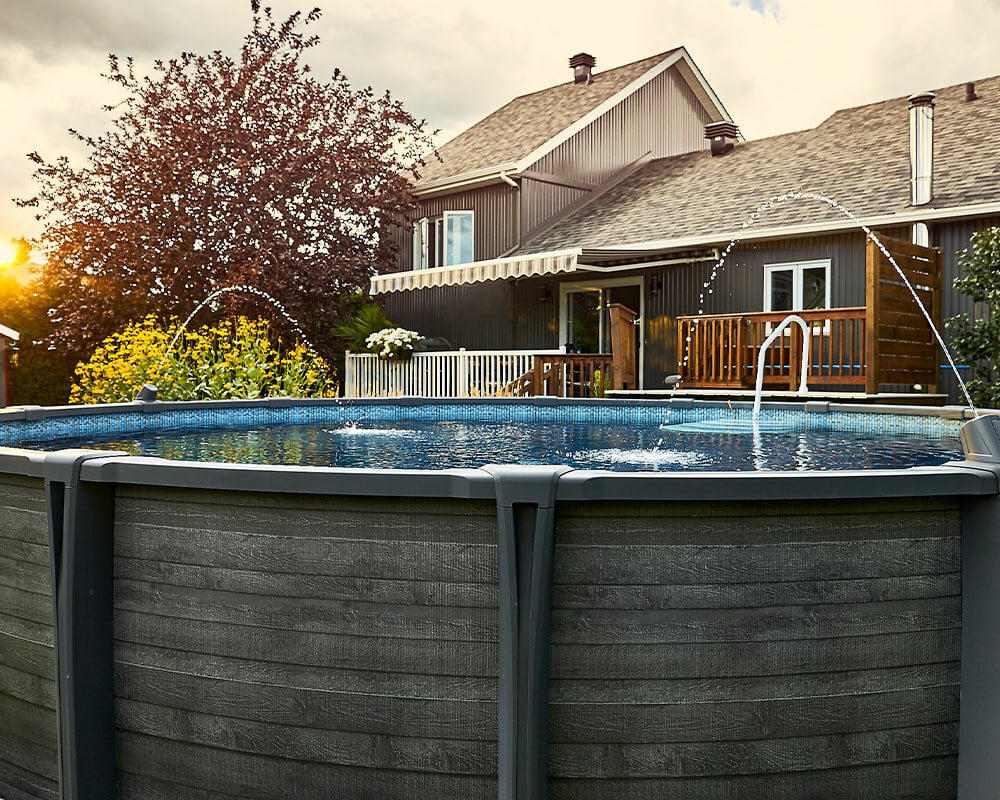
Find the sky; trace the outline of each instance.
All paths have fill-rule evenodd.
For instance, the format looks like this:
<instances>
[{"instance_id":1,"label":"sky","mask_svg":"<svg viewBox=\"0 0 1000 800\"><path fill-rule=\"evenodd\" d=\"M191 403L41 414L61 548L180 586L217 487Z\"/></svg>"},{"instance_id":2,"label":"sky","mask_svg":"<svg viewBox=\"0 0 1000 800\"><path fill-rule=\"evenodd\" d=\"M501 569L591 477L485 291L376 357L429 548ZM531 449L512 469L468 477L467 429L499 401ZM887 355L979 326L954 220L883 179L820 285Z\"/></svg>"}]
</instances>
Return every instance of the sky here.
<instances>
[{"instance_id":1,"label":"sky","mask_svg":"<svg viewBox=\"0 0 1000 800\"><path fill-rule=\"evenodd\" d=\"M613 2L550 0L311 0L262 0L278 19L319 6L323 16L307 29L321 37L308 60L319 79L340 67L353 85L391 91L416 117L426 119L440 144L515 97L571 79L567 58L583 50L596 56L597 72L683 45L748 140L814 127L836 110L1000 74L1000 0L617 0ZM103 77L109 53L134 57L140 71L147 71L153 59L218 49L235 55L250 24L249 0L0 0L0 242L41 232L32 210L16 208L11 198L33 196L35 189L27 153L37 150L47 161L63 155L80 164L83 154L66 129L97 136L110 128L113 116L101 108L121 98Z\"/></svg>"}]
</instances>

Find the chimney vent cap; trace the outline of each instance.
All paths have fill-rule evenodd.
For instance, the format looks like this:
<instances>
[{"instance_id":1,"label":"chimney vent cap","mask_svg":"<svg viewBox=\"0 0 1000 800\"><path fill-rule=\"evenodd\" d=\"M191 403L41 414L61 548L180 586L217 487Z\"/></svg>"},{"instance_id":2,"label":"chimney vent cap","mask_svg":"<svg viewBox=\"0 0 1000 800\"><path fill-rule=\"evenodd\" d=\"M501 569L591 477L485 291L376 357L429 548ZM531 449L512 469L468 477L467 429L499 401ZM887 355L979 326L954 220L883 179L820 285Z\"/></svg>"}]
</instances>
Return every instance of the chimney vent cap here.
<instances>
[{"instance_id":1,"label":"chimney vent cap","mask_svg":"<svg viewBox=\"0 0 1000 800\"><path fill-rule=\"evenodd\" d=\"M578 66L585 66L593 68L596 64L596 59L594 56L584 52L581 52L569 58L569 66L574 69Z\"/></svg>"},{"instance_id":2,"label":"chimney vent cap","mask_svg":"<svg viewBox=\"0 0 1000 800\"><path fill-rule=\"evenodd\" d=\"M908 99L910 108L925 106L929 106L933 107L936 94L930 90L913 94Z\"/></svg>"},{"instance_id":3,"label":"chimney vent cap","mask_svg":"<svg viewBox=\"0 0 1000 800\"><path fill-rule=\"evenodd\" d=\"M739 136L739 127L730 121L718 121L710 123L705 126L705 138L709 139L720 138L718 137L737 139Z\"/></svg>"},{"instance_id":4,"label":"chimney vent cap","mask_svg":"<svg viewBox=\"0 0 1000 800\"><path fill-rule=\"evenodd\" d=\"M590 54L581 52L569 58L569 66L574 70L574 83L579 84L591 84L593 80L592 70L596 65L596 58Z\"/></svg>"}]
</instances>

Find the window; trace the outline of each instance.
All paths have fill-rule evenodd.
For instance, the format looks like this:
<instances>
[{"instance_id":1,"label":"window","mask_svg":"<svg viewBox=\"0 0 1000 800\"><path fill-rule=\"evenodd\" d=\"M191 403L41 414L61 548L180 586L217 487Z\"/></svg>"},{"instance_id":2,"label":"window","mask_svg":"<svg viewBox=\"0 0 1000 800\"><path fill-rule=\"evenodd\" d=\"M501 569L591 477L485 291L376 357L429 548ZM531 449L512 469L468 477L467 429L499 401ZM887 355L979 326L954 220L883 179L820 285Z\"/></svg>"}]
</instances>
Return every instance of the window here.
<instances>
[{"instance_id":1,"label":"window","mask_svg":"<svg viewBox=\"0 0 1000 800\"><path fill-rule=\"evenodd\" d=\"M830 308L830 260L764 265L764 311L793 311Z\"/></svg>"},{"instance_id":2,"label":"window","mask_svg":"<svg viewBox=\"0 0 1000 800\"><path fill-rule=\"evenodd\" d=\"M424 218L414 224L413 251L413 264L416 269L472 263L474 252L473 246L474 216L473 211L448 211L437 217L431 218Z\"/></svg>"}]
</instances>

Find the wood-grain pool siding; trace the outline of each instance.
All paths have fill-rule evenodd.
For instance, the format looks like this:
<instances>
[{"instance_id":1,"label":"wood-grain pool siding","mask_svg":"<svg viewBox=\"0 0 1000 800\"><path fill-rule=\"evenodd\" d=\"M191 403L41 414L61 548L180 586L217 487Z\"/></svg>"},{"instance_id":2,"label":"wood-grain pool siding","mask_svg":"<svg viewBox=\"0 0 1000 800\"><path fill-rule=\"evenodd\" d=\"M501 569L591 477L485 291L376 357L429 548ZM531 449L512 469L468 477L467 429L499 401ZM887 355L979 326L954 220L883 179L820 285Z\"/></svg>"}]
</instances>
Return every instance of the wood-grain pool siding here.
<instances>
[{"instance_id":1,"label":"wood-grain pool siding","mask_svg":"<svg viewBox=\"0 0 1000 800\"><path fill-rule=\"evenodd\" d=\"M51 572L44 484L42 479L5 474L0 476L0 796L7 800L47 800L57 797L57 728L55 714L55 675L53 639Z\"/></svg>"},{"instance_id":2,"label":"wood-grain pool siding","mask_svg":"<svg viewBox=\"0 0 1000 800\"><path fill-rule=\"evenodd\" d=\"M119 798L235 797L494 798L497 793L497 595L496 512L493 502L383 498L343 498L119 487L115 507L115 695Z\"/></svg>"},{"instance_id":3,"label":"wood-grain pool siding","mask_svg":"<svg viewBox=\"0 0 1000 800\"><path fill-rule=\"evenodd\" d=\"M558 508L555 540L549 719L549 796L554 799L643 798L949 798L956 797L961 629L960 509L951 499L705 503L561 503Z\"/></svg>"}]
</instances>

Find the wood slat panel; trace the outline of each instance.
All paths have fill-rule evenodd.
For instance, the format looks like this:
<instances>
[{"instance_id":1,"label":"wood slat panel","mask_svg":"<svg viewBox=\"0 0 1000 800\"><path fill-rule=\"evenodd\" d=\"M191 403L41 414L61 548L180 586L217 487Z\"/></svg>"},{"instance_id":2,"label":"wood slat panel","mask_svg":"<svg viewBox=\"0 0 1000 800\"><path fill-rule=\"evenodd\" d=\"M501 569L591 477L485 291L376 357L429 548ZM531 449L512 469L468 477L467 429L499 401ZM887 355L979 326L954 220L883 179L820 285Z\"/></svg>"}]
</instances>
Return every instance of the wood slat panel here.
<instances>
[{"instance_id":1,"label":"wood slat panel","mask_svg":"<svg viewBox=\"0 0 1000 800\"><path fill-rule=\"evenodd\" d=\"M208 654L119 641L115 645L115 661L123 667L157 670L161 669L214 679L220 682L242 682L282 687L309 689L412 699L429 698L470 702L470 707L480 701L495 704L498 690L495 668L492 675L457 674L457 670L435 674L426 671L416 679L409 673L390 669L396 661L386 660L364 665L351 664L346 668L335 663L309 664L259 660L261 653L254 653L258 660L231 655Z\"/></svg>"},{"instance_id":2,"label":"wood slat panel","mask_svg":"<svg viewBox=\"0 0 1000 800\"><path fill-rule=\"evenodd\" d=\"M549 779L549 800L606 800L611 797L633 800L714 800L731 797L743 800L771 800L775 798L795 798L799 800L851 800L905 797L914 800L955 800L957 780L957 756L946 756L898 764L881 764L783 773L713 777L684 777L665 780L633 778L609 779L598 781L583 779Z\"/></svg>"},{"instance_id":3,"label":"wood slat panel","mask_svg":"<svg viewBox=\"0 0 1000 800\"><path fill-rule=\"evenodd\" d=\"M947 686L922 687L902 691L750 701L729 701L711 706L705 703L651 703L636 705L625 703L616 708L607 704L552 704L550 711L551 742L588 743L599 737L604 741L636 743L733 741L760 739L763 732L780 731L782 737L805 737L953 723L958 722L959 688L958 683Z\"/></svg>"},{"instance_id":4,"label":"wood slat panel","mask_svg":"<svg viewBox=\"0 0 1000 800\"><path fill-rule=\"evenodd\" d=\"M195 627L188 621L153 615L122 611L115 614L115 639L136 644L162 645L168 642L172 648L207 654L279 662L294 655L295 663L339 669L381 669L410 674L416 683L420 674L441 675L462 674L485 677L496 675L496 645L491 642L426 640L397 640L360 634L352 636L258 628L202 621Z\"/></svg>"},{"instance_id":5,"label":"wood slat panel","mask_svg":"<svg viewBox=\"0 0 1000 800\"><path fill-rule=\"evenodd\" d=\"M326 764L316 764L305 770L301 761L238 752L120 731L117 737L117 761L120 768L135 771L137 765L143 765L146 775L176 775L189 785L210 791L235 793L247 797L342 797L357 800L384 800L388 798L445 797L494 798L498 790L495 777L373 769ZM184 765L182 772L177 770L177 765Z\"/></svg>"},{"instance_id":6,"label":"wood slat panel","mask_svg":"<svg viewBox=\"0 0 1000 800\"><path fill-rule=\"evenodd\" d=\"M615 676L615 680L757 676L834 670L838 671L955 662L960 658L961 630L956 628L877 636L819 639L785 642L736 642L653 644L553 644L550 668L552 677L585 680Z\"/></svg>"},{"instance_id":7,"label":"wood slat panel","mask_svg":"<svg viewBox=\"0 0 1000 800\"><path fill-rule=\"evenodd\" d=\"M237 709L243 720L290 725L306 726L316 729L390 735L404 729L412 737L427 738L478 740L496 743L497 705L495 689L476 703L466 697L435 696L424 687L426 696L410 697L393 695L382 686L382 693L364 693L336 681L328 674L318 676L325 685L307 687L254 683L249 675L244 681L232 677L221 680L213 675L199 675L119 662L116 668L116 696L124 700L156 699L157 705L225 717Z\"/></svg>"},{"instance_id":8,"label":"wood slat panel","mask_svg":"<svg viewBox=\"0 0 1000 800\"><path fill-rule=\"evenodd\" d=\"M628 744L613 748L594 745L550 744L550 766L561 777L621 778L637 775L652 777L737 775L782 772L811 769L828 769L931 758L958 754L958 723L945 723L900 730L890 730L771 740L660 744L654 745Z\"/></svg>"},{"instance_id":9,"label":"wood slat panel","mask_svg":"<svg viewBox=\"0 0 1000 800\"><path fill-rule=\"evenodd\" d=\"M431 739L408 735L398 735L317 728L300 719L297 724L278 724L227 716L219 716L127 700L117 700L116 705L116 731L149 735L165 741L179 738L190 744L235 751L241 754L292 759L300 762L300 769L306 771L329 765L384 771L441 772L457 775L496 775L496 742L455 739Z\"/></svg>"},{"instance_id":10,"label":"wood slat panel","mask_svg":"<svg viewBox=\"0 0 1000 800\"><path fill-rule=\"evenodd\" d=\"M492 584L410 580L386 580L374 577L361 577L345 575L311 575L217 568L213 566L172 563L139 559L118 558L115 563L115 573L120 579L228 592L253 593L261 596L290 597L337 600L362 600L366 602L477 608L495 608L497 603L496 587Z\"/></svg>"},{"instance_id":11,"label":"wood slat panel","mask_svg":"<svg viewBox=\"0 0 1000 800\"><path fill-rule=\"evenodd\" d=\"M772 675L742 676L740 699L747 702L831 696L843 693L860 695L893 691L908 691L929 687L956 686L960 679L960 663L952 661L934 664L921 664L873 669L854 669L845 671L789 673ZM630 702L637 705L672 703L705 703L713 701L733 701L733 682L726 677L705 675L700 677L614 680L561 679L553 685L550 698L553 703L564 704L582 703L619 704Z\"/></svg>"},{"instance_id":12,"label":"wood slat panel","mask_svg":"<svg viewBox=\"0 0 1000 800\"><path fill-rule=\"evenodd\" d=\"M828 603L867 602L950 596L960 594L961 582L959 573L950 574L840 580L668 585L628 584L554 584L552 605L559 608L604 609L698 609L781 606L790 604L809 605Z\"/></svg>"},{"instance_id":13,"label":"wood slat panel","mask_svg":"<svg viewBox=\"0 0 1000 800\"><path fill-rule=\"evenodd\" d=\"M0 796L7 800L58 800L58 784L56 780L37 773L33 770L0 758Z\"/></svg>"},{"instance_id":14,"label":"wood slat panel","mask_svg":"<svg viewBox=\"0 0 1000 800\"><path fill-rule=\"evenodd\" d=\"M157 584L115 580L115 608L119 611L150 612L182 620L240 625L245 628L281 629L287 631L353 635L361 633L373 637L487 642L496 640L496 609L475 609L314 599L295 597L284 598L201 590Z\"/></svg>"},{"instance_id":15,"label":"wood slat panel","mask_svg":"<svg viewBox=\"0 0 1000 800\"><path fill-rule=\"evenodd\" d=\"M618 610L553 611L552 638L562 643L578 642L635 644L648 643L670 643L807 640L813 638L852 637L960 627L961 597L950 597L919 600L825 606L812 606L805 615L795 606L759 609L633 610L624 613Z\"/></svg>"}]
</instances>

